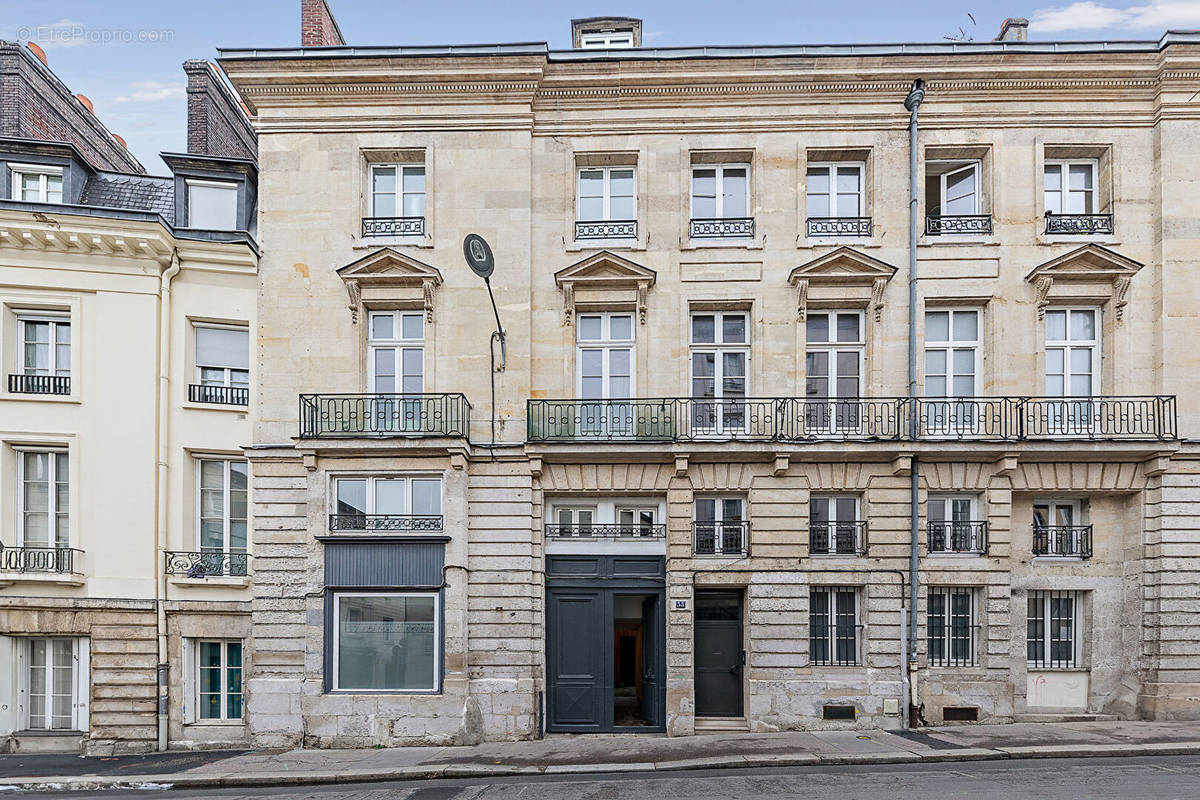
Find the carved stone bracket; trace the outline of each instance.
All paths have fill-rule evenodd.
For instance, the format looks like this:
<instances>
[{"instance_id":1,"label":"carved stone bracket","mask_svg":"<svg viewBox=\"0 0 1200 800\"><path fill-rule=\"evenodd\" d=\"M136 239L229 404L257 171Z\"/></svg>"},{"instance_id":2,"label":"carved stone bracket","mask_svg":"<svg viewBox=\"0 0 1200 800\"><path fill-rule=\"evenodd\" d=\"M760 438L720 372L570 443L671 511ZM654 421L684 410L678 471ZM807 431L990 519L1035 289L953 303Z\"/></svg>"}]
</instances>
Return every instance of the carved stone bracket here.
<instances>
[{"instance_id":1,"label":"carved stone bracket","mask_svg":"<svg viewBox=\"0 0 1200 800\"><path fill-rule=\"evenodd\" d=\"M874 322L880 322L884 305L884 295L887 283L887 279L883 278L877 278L872 284L872 306L874 314Z\"/></svg>"},{"instance_id":2,"label":"carved stone bracket","mask_svg":"<svg viewBox=\"0 0 1200 800\"><path fill-rule=\"evenodd\" d=\"M1128 303L1128 295L1131 285L1131 278L1127 276L1121 276L1114 279L1113 283L1115 318L1119 321L1123 319L1124 310Z\"/></svg>"},{"instance_id":3,"label":"carved stone bracket","mask_svg":"<svg viewBox=\"0 0 1200 800\"><path fill-rule=\"evenodd\" d=\"M1041 276L1036 279L1035 285L1036 297L1035 301L1037 313L1037 317L1039 321L1044 320L1046 309L1049 303L1049 294L1053 284L1053 278L1046 276Z\"/></svg>"},{"instance_id":4,"label":"carved stone bracket","mask_svg":"<svg viewBox=\"0 0 1200 800\"><path fill-rule=\"evenodd\" d=\"M569 283L563 285L562 292L563 292L564 308L563 322L564 326L570 327L574 321L574 285Z\"/></svg>"},{"instance_id":5,"label":"carved stone bracket","mask_svg":"<svg viewBox=\"0 0 1200 800\"><path fill-rule=\"evenodd\" d=\"M434 319L433 310L434 305L435 283L432 279L425 279L422 284L423 294L423 305L426 317L426 322L432 323Z\"/></svg>"},{"instance_id":6,"label":"carved stone bracket","mask_svg":"<svg viewBox=\"0 0 1200 800\"><path fill-rule=\"evenodd\" d=\"M352 324L357 324L361 305L361 286L357 280L347 280L345 283L349 301L349 307L351 314L351 320Z\"/></svg>"},{"instance_id":7,"label":"carved stone bracket","mask_svg":"<svg viewBox=\"0 0 1200 800\"><path fill-rule=\"evenodd\" d=\"M797 313L799 322L805 322L807 315L808 294L809 288L809 281L805 279L796 280L797 292Z\"/></svg>"},{"instance_id":8,"label":"carved stone bracket","mask_svg":"<svg viewBox=\"0 0 1200 800\"><path fill-rule=\"evenodd\" d=\"M639 324L643 325L647 322L648 292L649 285L646 281L638 284L638 296L637 303L639 320Z\"/></svg>"}]
</instances>

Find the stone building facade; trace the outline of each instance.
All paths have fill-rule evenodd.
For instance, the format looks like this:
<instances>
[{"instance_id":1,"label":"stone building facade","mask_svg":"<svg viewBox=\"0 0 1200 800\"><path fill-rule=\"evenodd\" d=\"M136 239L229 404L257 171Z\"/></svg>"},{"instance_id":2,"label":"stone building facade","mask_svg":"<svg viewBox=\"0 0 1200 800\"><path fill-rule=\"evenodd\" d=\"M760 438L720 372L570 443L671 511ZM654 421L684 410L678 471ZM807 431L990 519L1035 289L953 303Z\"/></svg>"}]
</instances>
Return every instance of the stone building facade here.
<instances>
[{"instance_id":1,"label":"stone building facade","mask_svg":"<svg viewBox=\"0 0 1200 800\"><path fill-rule=\"evenodd\" d=\"M153 177L49 70L42 55L8 42L0 44L4 98L38 98L38 106L4 105L0 118L0 285L0 635L0 752L79 751L97 755L178 747L228 746L246 740L241 687L241 642L250 634L245 445L250 436L251 330L255 320L257 245L253 239L255 162L202 151L163 155L173 174ZM57 125L38 129L48 109L60 109ZM254 135L243 115L244 134Z\"/></svg>"},{"instance_id":2,"label":"stone building facade","mask_svg":"<svg viewBox=\"0 0 1200 800\"><path fill-rule=\"evenodd\" d=\"M597 49L512 45L223 51L220 63L253 113L262 167L256 413L250 459L255 565L247 678L250 736L259 745L358 746L529 738L548 732L756 730L1087 717L1194 718L1200 518L1199 373L1186 345L1197 330L1195 163L1200 37L1175 32L1150 43L1052 44L1012 41L921 45L621 49L619 29ZM909 393L909 114L902 102L917 78L928 93L919 109L915 391ZM463 263L465 235L482 234L495 257L489 287ZM918 582L914 614L910 568L915 527ZM505 334L496 338L489 289Z\"/></svg>"}]
</instances>

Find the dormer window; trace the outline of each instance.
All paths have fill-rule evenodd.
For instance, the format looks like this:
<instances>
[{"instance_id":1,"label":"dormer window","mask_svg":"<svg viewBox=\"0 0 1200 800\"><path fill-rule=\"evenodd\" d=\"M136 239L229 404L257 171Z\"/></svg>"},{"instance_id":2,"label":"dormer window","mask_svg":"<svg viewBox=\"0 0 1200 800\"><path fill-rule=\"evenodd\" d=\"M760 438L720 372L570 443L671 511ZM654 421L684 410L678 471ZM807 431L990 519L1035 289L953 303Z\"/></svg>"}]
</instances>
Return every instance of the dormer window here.
<instances>
[{"instance_id":1,"label":"dormer window","mask_svg":"<svg viewBox=\"0 0 1200 800\"><path fill-rule=\"evenodd\" d=\"M187 227L208 230L235 230L239 228L237 216L238 191L236 183L188 179L186 183L187 189Z\"/></svg>"},{"instance_id":2,"label":"dormer window","mask_svg":"<svg viewBox=\"0 0 1200 800\"><path fill-rule=\"evenodd\" d=\"M633 29L620 30L587 32L581 33L581 48L587 49L594 48L600 49L623 48L633 48Z\"/></svg>"},{"instance_id":3,"label":"dormer window","mask_svg":"<svg viewBox=\"0 0 1200 800\"><path fill-rule=\"evenodd\" d=\"M641 29L642 23L640 19L625 17L592 17L572 20L572 34L573 46L578 49L629 49L641 47Z\"/></svg>"},{"instance_id":4,"label":"dormer window","mask_svg":"<svg viewBox=\"0 0 1200 800\"><path fill-rule=\"evenodd\" d=\"M10 165L13 178L12 198L26 202L49 203L59 204L63 202L63 176L62 169L37 166Z\"/></svg>"}]
</instances>

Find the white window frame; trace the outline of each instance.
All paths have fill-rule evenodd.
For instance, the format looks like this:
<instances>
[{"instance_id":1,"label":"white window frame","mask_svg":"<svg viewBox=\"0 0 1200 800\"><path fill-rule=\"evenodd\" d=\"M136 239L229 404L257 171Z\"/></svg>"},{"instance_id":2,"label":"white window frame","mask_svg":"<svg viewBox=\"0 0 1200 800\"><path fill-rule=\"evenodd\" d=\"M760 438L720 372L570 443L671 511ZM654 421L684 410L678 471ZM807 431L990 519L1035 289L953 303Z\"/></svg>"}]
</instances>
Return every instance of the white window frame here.
<instances>
[{"instance_id":1,"label":"white window frame","mask_svg":"<svg viewBox=\"0 0 1200 800\"><path fill-rule=\"evenodd\" d=\"M927 550L932 555L978 555L984 552L982 545L973 550L965 551L954 551L950 546L953 523L979 523L985 521L979 516L980 498L977 494L966 492L929 493L926 505L926 522ZM941 524L947 545L945 550L934 550L929 540L929 527L936 524ZM953 520L953 503L965 501L969 504L967 520ZM940 507L942 516L940 520L934 518L933 507Z\"/></svg>"},{"instance_id":2,"label":"white window frame","mask_svg":"<svg viewBox=\"0 0 1200 800\"><path fill-rule=\"evenodd\" d=\"M193 688L190 699L195 703L194 719L189 719L188 722L207 725L228 724L244 724L246 714L245 677L246 646L243 639L229 639L197 638L191 641L191 657ZM221 661L219 668L221 677L220 686L220 717L208 718L202 716L202 689L203 683L201 679L201 650L203 644L218 644L220 649ZM228 692L228 649L231 644L237 644L241 650L241 665L237 668L242 674L240 684L243 690L239 693ZM228 715L228 699L235 694L241 697L241 715L235 718Z\"/></svg>"},{"instance_id":3,"label":"white window frame","mask_svg":"<svg viewBox=\"0 0 1200 800\"><path fill-rule=\"evenodd\" d=\"M89 725L90 677L90 653L89 640L85 637L67 636L18 637L16 649L17 654L18 692L19 701L17 719L24 730L36 730L82 732L87 730ZM36 639L46 641L48 653L52 648L51 643L57 639L69 639L72 643L72 728L32 728L30 672L32 641ZM47 668L47 689L53 688L48 684L52 676Z\"/></svg>"},{"instance_id":4,"label":"white window frame","mask_svg":"<svg viewBox=\"0 0 1200 800\"><path fill-rule=\"evenodd\" d=\"M1043 211L1059 215L1093 215L1100 214L1099 159L1045 159L1043 171ZM1090 170L1092 188L1088 190L1070 190L1069 185L1070 168L1084 166ZM1068 200L1072 194L1090 195L1092 207L1090 211L1069 211L1063 210L1069 205ZM1060 185L1059 190L1050 190L1046 181L1046 173L1055 168L1059 171ZM1053 212L1048 197L1053 193L1058 194L1058 210Z\"/></svg>"},{"instance_id":5,"label":"white window frame","mask_svg":"<svg viewBox=\"0 0 1200 800\"><path fill-rule=\"evenodd\" d=\"M570 525L580 528L579 538L588 538L588 534L584 532L585 528L611 526L626 527L633 531L647 524L654 525L662 524L665 517L665 504L658 499L633 497L614 497L610 496L592 499L565 497L547 502L546 524L550 526ZM654 516L651 523L636 522L626 525L621 522L621 514L628 511L637 514L648 512ZM580 512L590 513L590 521L580 522ZM570 522L561 522L560 513L570 514Z\"/></svg>"},{"instance_id":6,"label":"white window frame","mask_svg":"<svg viewBox=\"0 0 1200 800\"><path fill-rule=\"evenodd\" d=\"M810 533L809 546L811 547L811 537L812 517L811 510L813 502L824 502L826 506L826 514L829 519L825 529L827 553L809 553L815 557L838 556L856 556L860 549L858 525L853 526L854 551L849 553L837 551L836 529L839 524L856 523L862 522L862 504L860 495L842 493L812 493L809 499L809 521ZM846 520L838 517L837 506L839 500L852 500L854 505L852 519Z\"/></svg>"},{"instance_id":7,"label":"white window frame","mask_svg":"<svg viewBox=\"0 0 1200 800\"><path fill-rule=\"evenodd\" d=\"M30 367L26 362L25 346L27 341L26 324L49 324L48 342L49 356L47 376L70 377L73 345L73 333L70 315L65 313L59 314L36 312L17 311L14 315L17 323L17 362L23 375L39 375L36 371L31 372ZM60 364L57 351L59 344L57 340L59 326L65 326L69 332L67 346L67 362L65 366Z\"/></svg>"},{"instance_id":8,"label":"white window frame","mask_svg":"<svg viewBox=\"0 0 1200 800\"><path fill-rule=\"evenodd\" d=\"M369 166L367 191L368 217L382 219L427 218L429 178L425 162L390 162L388 163L373 163ZM380 169L395 169L395 191L391 193L375 192L375 172ZM405 192L403 179L408 170L420 170L425 179L424 190L420 192ZM394 215L382 216L376 213L376 194L384 195L391 194L394 198ZM405 196L421 196L421 215L409 217L403 215Z\"/></svg>"},{"instance_id":9,"label":"white window frame","mask_svg":"<svg viewBox=\"0 0 1200 800\"><path fill-rule=\"evenodd\" d=\"M946 212L948 179L952 176L969 170L974 173L974 182L975 190L972 196L972 210L966 214L956 214L951 216L973 216L980 215L982 206L981 161L977 159L968 161L964 159L962 165L939 174L939 201L938 216L950 216ZM960 160L949 159L945 160L934 160L926 163L937 164L960 163Z\"/></svg>"},{"instance_id":10,"label":"white window frame","mask_svg":"<svg viewBox=\"0 0 1200 800\"><path fill-rule=\"evenodd\" d=\"M947 339L941 340L930 338L927 333L925 342L926 366L925 374L926 386L930 374L928 370L928 353L940 351L944 353L946 361L946 372L941 375L946 381L946 393L942 395L930 395L927 390L926 397L954 398L978 396L982 369L982 337L983 315L982 310L977 308L930 308L925 311L925 332L929 331L928 319L931 314L947 313ZM954 351L972 350L972 392L968 395L961 395L953 391L953 378L959 375L954 370ZM956 316L972 313L976 319L976 334L974 339L956 339L954 325Z\"/></svg>"},{"instance_id":11,"label":"white window frame","mask_svg":"<svg viewBox=\"0 0 1200 800\"><path fill-rule=\"evenodd\" d=\"M426 381L425 336L426 321L424 312L411 310L384 310L368 312L367 329L367 351L368 393L379 393L376 388L376 352L387 350L392 352L394 376L397 385L393 394L399 395L424 394ZM421 391L417 393L408 393L404 392L403 352L411 350L419 351L421 355ZM393 320L393 338L374 338L374 319L389 315ZM421 323L421 339L404 338L403 324L405 317L417 317Z\"/></svg>"},{"instance_id":12,"label":"white window frame","mask_svg":"<svg viewBox=\"0 0 1200 800\"><path fill-rule=\"evenodd\" d=\"M1039 671L1060 670L1076 670L1083 669L1083 638L1081 606L1086 592L1077 590L1030 589L1026 597L1026 661L1028 669ZM1061 659L1054 659L1052 654L1051 607L1053 599L1061 599L1069 596L1071 601L1070 634L1070 658L1065 662ZM1028 654L1028 647L1030 640L1028 634L1028 625L1031 620L1036 620L1041 628L1039 639L1043 659L1029 659ZM1029 617L1029 605L1032 599L1038 607L1036 617Z\"/></svg>"},{"instance_id":13,"label":"white window frame","mask_svg":"<svg viewBox=\"0 0 1200 800\"><path fill-rule=\"evenodd\" d=\"M865 217L865 181L866 167L865 162L816 162L808 164L805 175L806 217L817 218L823 217L836 219ZM829 188L826 195L830 214L826 215L813 215L808 198L822 195L809 190L809 173L813 170L825 170ZM859 179L856 204L853 210L844 210L839 207L837 181L838 173L843 170L856 171Z\"/></svg>"},{"instance_id":14,"label":"white window frame","mask_svg":"<svg viewBox=\"0 0 1200 800\"><path fill-rule=\"evenodd\" d=\"M690 219L709 219L696 216L695 201L696 197L695 188L695 176L696 170L705 170L710 169L715 171L715 190L714 206L716 215L710 219L745 219L754 217L752 203L753 191L751 162L730 162L713 164L707 163L693 163L690 175ZM724 208L724 190L725 170L744 169L746 174L745 216L735 217L727 215Z\"/></svg>"},{"instance_id":15,"label":"white window frame","mask_svg":"<svg viewBox=\"0 0 1200 800\"><path fill-rule=\"evenodd\" d=\"M815 434L838 435L855 432L861 428L866 413L861 403L853 402L864 398L866 383L866 315L862 310L824 309L808 312L805 324L805 428ZM855 355L858 367L858 391L853 395L840 395L838 387L838 361L841 354ZM859 337L854 341L837 342L837 320L838 316L857 316ZM827 317L828 338L824 341L809 340L807 332L809 321L819 316ZM826 353L827 371L822 376L810 371L810 355ZM809 395L809 382L813 377L822 378L826 381L826 395L823 399Z\"/></svg>"},{"instance_id":16,"label":"white window frame","mask_svg":"<svg viewBox=\"0 0 1200 800\"><path fill-rule=\"evenodd\" d=\"M12 187L11 198L16 201L49 204L60 204L64 203L65 181L63 168L47 165L10 164L8 164L12 177ZM38 196L37 200L25 200L23 196L22 178L34 176L39 177ZM49 180L52 176L60 179L58 200L52 202L49 198Z\"/></svg>"},{"instance_id":17,"label":"white window frame","mask_svg":"<svg viewBox=\"0 0 1200 800\"><path fill-rule=\"evenodd\" d=\"M198 227L193 224L192 213L193 213L191 191L192 187L215 188L233 192L234 207L233 212L234 219L233 224L227 230L236 230L238 221L239 184L235 182L195 179L185 179L187 225L184 227L193 228ZM226 228L198 228L202 230L226 230Z\"/></svg>"},{"instance_id":18,"label":"white window frame","mask_svg":"<svg viewBox=\"0 0 1200 800\"><path fill-rule=\"evenodd\" d=\"M929 667L978 667L978 646L980 641L977 605L978 591L975 587L947 586L932 586L928 591L926 609L927 659ZM965 658L953 655L956 642L961 642L964 637L955 635L956 631L953 601L956 596L967 596L967 631L966 642L968 654ZM932 600L935 595L942 597L943 607L940 624L935 626L933 621ZM936 637L942 644L942 655L936 659L933 654L933 641Z\"/></svg>"},{"instance_id":19,"label":"white window frame","mask_svg":"<svg viewBox=\"0 0 1200 800\"><path fill-rule=\"evenodd\" d=\"M631 196L633 207L633 214L628 220L636 221L638 217L637 178L637 170L635 165L618 165L614 166L579 166L576 171L576 219L581 222L604 222L627 221L626 218L615 219L611 212L612 189L611 182L611 173L615 171L627 171L631 173L633 192ZM584 172L602 172L602 216L598 219L584 219L580 213L582 205L582 180Z\"/></svg>"},{"instance_id":20,"label":"white window frame","mask_svg":"<svg viewBox=\"0 0 1200 800\"><path fill-rule=\"evenodd\" d=\"M863 650L865 635L862 611L863 607L862 588L854 586L811 585L809 593L809 657L811 665L822 666L846 666L857 667L863 664ZM854 657L852 662L837 658L836 618L837 612L835 598L840 593L851 593L854 601L853 628L854 632ZM825 626L823 637L814 637L813 632L813 610L811 601L813 593L821 593L828 596L828 614L832 624ZM828 640L828 658L818 660L813 657L812 642L814 638L824 638Z\"/></svg>"},{"instance_id":21,"label":"white window frame","mask_svg":"<svg viewBox=\"0 0 1200 800\"><path fill-rule=\"evenodd\" d=\"M404 485L403 501L405 511L399 516L444 516L445 484L444 476L439 473L406 473L402 474L337 474L330 477L331 484L329 496L330 509L328 513L339 514L338 507L339 498L338 487L340 481L366 481L366 515L374 515L378 513L376 509L376 484L380 481L403 481ZM433 514L414 514L413 509L413 501L412 497L414 480L437 481L439 485L438 498L438 511Z\"/></svg>"},{"instance_id":22,"label":"white window frame","mask_svg":"<svg viewBox=\"0 0 1200 800\"><path fill-rule=\"evenodd\" d=\"M241 555L249 552L250 536L250 494L248 461L227 456L198 454L194 456L195 486L195 502L196 508L194 516L195 540L198 553L219 552L224 555ZM222 549L218 552L210 548L206 551L203 541L203 514L202 495L203 467L204 462L217 462L222 464L222 497L223 509L222 518L223 538ZM247 481L246 522L247 528L245 550L234 550L231 546L232 511L231 498L232 491L231 471L234 463L245 465Z\"/></svg>"},{"instance_id":23,"label":"white window frame","mask_svg":"<svg viewBox=\"0 0 1200 800\"><path fill-rule=\"evenodd\" d=\"M245 388L249 388L249 349L250 343L248 326L224 324L193 322L193 358L195 362L194 369L196 383L201 385ZM231 330L245 333L247 338L247 368L243 370L239 368L202 364L199 359L199 332L203 329ZM204 369L217 370L223 370L222 383L204 383ZM232 377L233 372L245 372L246 379L244 384L234 384Z\"/></svg>"},{"instance_id":24,"label":"white window frame","mask_svg":"<svg viewBox=\"0 0 1200 800\"><path fill-rule=\"evenodd\" d=\"M636 321L634 311L620 311L618 312L590 312L577 314L576 323L576 396L582 400L636 399L637 386L636 375ZM597 350L602 352L602 396L598 398L583 398L583 354L585 350ZM628 397L613 397L609 381L612 377L610 359L611 352L625 350L629 351L630 375L630 387ZM611 328L612 319L619 317L629 318L631 339L612 339ZM601 339L583 339L583 319L599 318L601 322Z\"/></svg>"},{"instance_id":25,"label":"white window frame","mask_svg":"<svg viewBox=\"0 0 1200 800\"><path fill-rule=\"evenodd\" d=\"M574 527L579 527L581 531L602 524L599 520L599 510L597 506L593 505L571 503L569 504L553 504L551 511L551 525L557 526L568 525ZM581 513L586 513L591 516L588 522L581 521ZM570 516L570 522L564 524L561 515L565 513Z\"/></svg>"},{"instance_id":26,"label":"white window frame","mask_svg":"<svg viewBox=\"0 0 1200 800\"><path fill-rule=\"evenodd\" d=\"M1065 527L1071 528L1072 552L1064 553L1053 552L1054 537L1047 534L1047 553L1033 555L1037 559L1058 559L1079 560L1079 554L1082 550L1081 533L1080 529L1090 524L1084 519L1085 503L1080 499L1052 498L1039 498L1034 499L1032 504L1033 526L1035 530L1039 527L1037 523L1037 508L1046 506L1047 514L1047 523L1044 527L1050 529ZM1072 520L1069 525L1061 525L1059 514L1064 510L1068 511Z\"/></svg>"},{"instance_id":27,"label":"white window frame","mask_svg":"<svg viewBox=\"0 0 1200 800\"><path fill-rule=\"evenodd\" d=\"M580 36L580 49L631 49L634 45L634 38L632 29L620 29L611 31L582 32Z\"/></svg>"},{"instance_id":28,"label":"white window frame","mask_svg":"<svg viewBox=\"0 0 1200 800\"><path fill-rule=\"evenodd\" d=\"M697 431L708 432L718 435L724 432L744 429L749 422L745 401L752 397L751 380L751 316L749 311L743 310L691 310L688 319L689 351L688 391L694 407L692 424ZM726 398L724 393L725 371L724 355L744 355L744 374L733 378L741 378L745 385L745 391L740 397L735 395ZM695 355L712 354L714 358L713 397L696 396L695 383L697 379L707 380L709 376L697 376L695 372ZM724 321L726 317L742 317L745 334L744 342L724 341ZM703 316L712 316L714 320L714 342L698 342L695 338L695 318ZM695 407L696 401L711 402L716 412L713 426L701 425L698 418L699 408ZM739 404L742 421L726 422L726 412Z\"/></svg>"},{"instance_id":29,"label":"white window frame","mask_svg":"<svg viewBox=\"0 0 1200 800\"><path fill-rule=\"evenodd\" d=\"M1054 306L1046 309L1045 313L1047 321L1052 313L1065 312L1065 339L1049 339L1048 323L1044 323L1045 340L1044 349L1044 383L1046 397L1059 398L1095 397L1100 396L1102 345L1102 310L1097 306ZM1071 366L1071 355L1073 350L1089 350L1091 354L1091 370L1088 374L1091 379L1090 395L1078 395L1070 394L1071 378L1081 373L1073 373ZM1051 394L1048 384L1050 375L1049 368L1049 352L1053 349L1063 349L1063 394L1059 395ZM1071 316L1076 313L1093 313L1093 337L1089 339L1072 339L1071 334Z\"/></svg>"},{"instance_id":30,"label":"white window frame","mask_svg":"<svg viewBox=\"0 0 1200 800\"><path fill-rule=\"evenodd\" d=\"M338 692L373 694L422 694L441 693L442 662L446 648L441 636L442 618L442 602L439 592L409 592L403 591L371 592L336 591L333 593L332 612L332 675L330 685L331 691ZM433 614L433 639L435 646L433 657L433 679L432 686L407 689L371 689L343 688L340 684L340 609L341 599L349 597L425 597L432 598L434 603Z\"/></svg>"},{"instance_id":31,"label":"white window frame","mask_svg":"<svg viewBox=\"0 0 1200 800\"><path fill-rule=\"evenodd\" d=\"M731 556L740 557L749 552L748 504L746 497L733 495L702 495L694 497L692 507L693 523L712 524L714 529L714 553L696 553L695 526L693 524L693 539L692 546L693 554L701 557L708 556ZM724 540L723 528L725 523L742 523L743 547L729 553L724 552L723 544ZM699 510L701 502L713 504L714 512L713 519L700 519ZM730 501L738 503L737 518L725 518L725 504Z\"/></svg>"},{"instance_id":32,"label":"white window frame","mask_svg":"<svg viewBox=\"0 0 1200 800\"><path fill-rule=\"evenodd\" d=\"M17 515L17 547L29 546L38 549L54 549L69 548L71 544L70 528L71 512L71 478L72 467L68 450L64 448L42 447L21 447L14 449L17 465L16 473ZM48 467L48 506L47 510L49 543L45 545L31 545L26 542L25 505L25 457L29 454L47 455ZM67 456L67 502L65 530L60 530L58 518L62 512L57 505L58 455Z\"/></svg>"}]
</instances>

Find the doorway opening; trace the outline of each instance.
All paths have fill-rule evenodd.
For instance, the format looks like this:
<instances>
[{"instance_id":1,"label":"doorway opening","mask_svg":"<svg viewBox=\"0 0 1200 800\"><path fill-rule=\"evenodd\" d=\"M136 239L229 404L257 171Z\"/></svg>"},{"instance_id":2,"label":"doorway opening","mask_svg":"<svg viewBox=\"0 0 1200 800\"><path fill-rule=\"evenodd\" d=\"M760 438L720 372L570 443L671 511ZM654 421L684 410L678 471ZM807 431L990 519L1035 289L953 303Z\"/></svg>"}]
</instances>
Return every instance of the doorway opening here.
<instances>
[{"instance_id":1,"label":"doorway opening","mask_svg":"<svg viewBox=\"0 0 1200 800\"><path fill-rule=\"evenodd\" d=\"M646 650L646 632L654 622L653 606L657 599L656 595L613 595L613 725L623 727L651 726L655 724L651 717L645 683L646 673L651 665L646 660L653 655Z\"/></svg>"}]
</instances>

